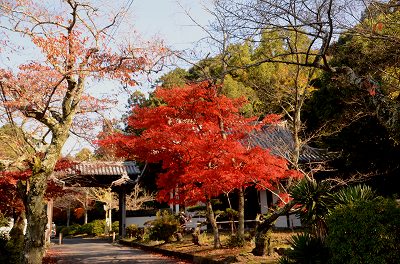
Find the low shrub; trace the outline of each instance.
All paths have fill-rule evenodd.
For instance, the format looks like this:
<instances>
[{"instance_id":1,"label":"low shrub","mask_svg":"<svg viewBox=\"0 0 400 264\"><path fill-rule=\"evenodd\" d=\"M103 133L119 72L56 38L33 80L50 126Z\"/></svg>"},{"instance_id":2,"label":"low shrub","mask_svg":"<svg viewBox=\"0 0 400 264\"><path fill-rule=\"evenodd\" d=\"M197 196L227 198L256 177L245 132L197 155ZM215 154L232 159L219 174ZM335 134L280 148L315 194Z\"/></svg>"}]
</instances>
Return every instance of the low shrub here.
<instances>
[{"instance_id":1,"label":"low shrub","mask_svg":"<svg viewBox=\"0 0 400 264\"><path fill-rule=\"evenodd\" d=\"M138 239L137 238L137 237L139 234L139 229L137 225L136 224L132 224L127 227L126 228L126 235L130 238Z\"/></svg>"},{"instance_id":2,"label":"low shrub","mask_svg":"<svg viewBox=\"0 0 400 264\"><path fill-rule=\"evenodd\" d=\"M119 221L114 221L112 224L112 232L115 232L117 235L119 232Z\"/></svg>"},{"instance_id":3,"label":"low shrub","mask_svg":"<svg viewBox=\"0 0 400 264\"><path fill-rule=\"evenodd\" d=\"M246 242L244 236L240 236L240 235L235 234L230 236L229 237L227 241L227 246L231 248L240 247L244 247Z\"/></svg>"},{"instance_id":4,"label":"low shrub","mask_svg":"<svg viewBox=\"0 0 400 264\"><path fill-rule=\"evenodd\" d=\"M93 225L92 232L92 234L98 236L104 234L105 230L105 220L94 220L94 221L90 223Z\"/></svg>"},{"instance_id":5,"label":"low shrub","mask_svg":"<svg viewBox=\"0 0 400 264\"><path fill-rule=\"evenodd\" d=\"M6 255L7 261L3 263L23 263L21 252L24 250L24 235L22 231L22 229L14 228L10 230L10 238L7 242L5 248Z\"/></svg>"},{"instance_id":6,"label":"low shrub","mask_svg":"<svg viewBox=\"0 0 400 264\"><path fill-rule=\"evenodd\" d=\"M78 231L80 235L81 234L93 235L93 223L88 223L81 225Z\"/></svg>"},{"instance_id":7,"label":"low shrub","mask_svg":"<svg viewBox=\"0 0 400 264\"><path fill-rule=\"evenodd\" d=\"M302 264L316 264L327 263L329 256L329 251L326 247L321 240L307 233L302 233L296 235L292 237L289 243L292 249L288 249L283 257L281 257L278 263L281 264L287 264L291 263Z\"/></svg>"},{"instance_id":8,"label":"low shrub","mask_svg":"<svg viewBox=\"0 0 400 264\"><path fill-rule=\"evenodd\" d=\"M400 209L394 200L379 197L371 201L361 201L350 204L337 207L328 217L327 222L329 232L325 242L331 250L332 256L331 263L347 263L351 264L360 263L368 264L377 263L383 264L396 263L400 263Z\"/></svg>"},{"instance_id":9,"label":"low shrub","mask_svg":"<svg viewBox=\"0 0 400 264\"><path fill-rule=\"evenodd\" d=\"M79 234L79 231L81 227L79 224L74 224L68 227L66 226L62 227L60 231L63 235L64 236L70 236L74 235Z\"/></svg>"},{"instance_id":10,"label":"low shrub","mask_svg":"<svg viewBox=\"0 0 400 264\"><path fill-rule=\"evenodd\" d=\"M152 221L151 226L149 230L149 238L152 240L162 240L166 242L169 242L172 237L180 228L180 224L178 219L175 215L171 214L167 211L158 211L156 220Z\"/></svg>"}]
</instances>

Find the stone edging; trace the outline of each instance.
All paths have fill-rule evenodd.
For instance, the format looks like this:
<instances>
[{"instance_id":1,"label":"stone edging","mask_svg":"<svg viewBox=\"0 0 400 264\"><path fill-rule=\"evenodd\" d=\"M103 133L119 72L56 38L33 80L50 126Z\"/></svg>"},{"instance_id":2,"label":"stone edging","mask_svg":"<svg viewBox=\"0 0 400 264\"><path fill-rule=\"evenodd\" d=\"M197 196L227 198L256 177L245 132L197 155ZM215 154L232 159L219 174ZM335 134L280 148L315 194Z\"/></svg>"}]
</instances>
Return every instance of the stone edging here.
<instances>
[{"instance_id":1,"label":"stone edging","mask_svg":"<svg viewBox=\"0 0 400 264\"><path fill-rule=\"evenodd\" d=\"M143 249L141 250L150 251L155 253L159 253L164 255L169 256L175 257L183 260L190 261L197 264L222 264L229 263L229 262L222 260L214 260L210 258L201 256L195 256L191 254L187 253L173 251L164 249L154 246L149 246L134 242L134 241L128 242L130 241L119 240L118 242L123 245Z\"/></svg>"}]
</instances>

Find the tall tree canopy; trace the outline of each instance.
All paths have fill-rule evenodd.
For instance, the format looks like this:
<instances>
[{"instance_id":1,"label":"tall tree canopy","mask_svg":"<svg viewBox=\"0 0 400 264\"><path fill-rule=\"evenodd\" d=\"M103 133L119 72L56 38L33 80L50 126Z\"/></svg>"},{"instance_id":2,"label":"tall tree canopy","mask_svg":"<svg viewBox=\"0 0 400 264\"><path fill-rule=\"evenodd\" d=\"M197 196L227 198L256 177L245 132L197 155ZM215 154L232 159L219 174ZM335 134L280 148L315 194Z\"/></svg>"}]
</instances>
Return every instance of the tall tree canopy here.
<instances>
[{"instance_id":1,"label":"tall tree canopy","mask_svg":"<svg viewBox=\"0 0 400 264\"><path fill-rule=\"evenodd\" d=\"M48 178L52 173L63 146L69 136L71 128L91 128L87 113L101 110L110 102L110 98L99 100L86 92L86 86L90 80L112 79L118 80L128 86L136 85L136 74L152 65L151 59L163 49L158 44L145 50L133 46L129 41L125 41L123 46L115 43L114 39L117 28L121 23L127 8L123 6L119 8L120 12L114 12L109 8L103 10L95 6L96 1L65 0L51 3L34 1L0 1L0 34L3 38L2 56L18 51L19 43L25 43L34 50L18 67L0 68L0 103L1 117L14 124L20 126L24 134L24 138L35 151L35 155L28 162L33 175L19 184L28 222L25 249L21 254L26 263L41 263L44 246L44 232L47 219L42 205Z\"/></svg>"},{"instance_id":2,"label":"tall tree canopy","mask_svg":"<svg viewBox=\"0 0 400 264\"><path fill-rule=\"evenodd\" d=\"M260 127L262 123L256 123L254 118L247 118L242 116L238 110L245 102L243 98L231 99L218 93L219 87L206 82L183 87L167 89L157 89L154 95L164 103L156 107L136 107L128 120L130 127L143 130L140 135L115 134L101 141L100 144L118 145L118 155L130 158L154 163L161 162L165 171L158 176L157 184L160 189L158 199L162 201L173 202L178 202L190 205L200 201L210 203L210 199L226 192L251 185L255 185L261 188L273 188L281 180L288 177L298 175L288 170L286 161L273 155L267 150L256 147L243 145L241 141L251 131ZM277 122L277 115L269 115L263 122ZM170 192L177 192L175 196L171 198Z\"/></svg>"}]
</instances>

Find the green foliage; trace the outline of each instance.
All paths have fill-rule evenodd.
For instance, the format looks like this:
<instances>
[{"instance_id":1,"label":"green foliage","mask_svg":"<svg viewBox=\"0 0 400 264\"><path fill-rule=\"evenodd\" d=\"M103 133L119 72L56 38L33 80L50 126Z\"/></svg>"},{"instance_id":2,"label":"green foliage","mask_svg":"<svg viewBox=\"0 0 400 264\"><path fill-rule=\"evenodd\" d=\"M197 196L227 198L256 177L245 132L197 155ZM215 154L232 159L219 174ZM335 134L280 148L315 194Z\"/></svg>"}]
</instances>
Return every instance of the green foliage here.
<instances>
[{"instance_id":1,"label":"green foliage","mask_svg":"<svg viewBox=\"0 0 400 264\"><path fill-rule=\"evenodd\" d=\"M314 224L319 221L324 219L325 216L328 212L331 199L329 196L330 186L327 182L319 182L312 180L304 179L294 186L290 193L293 198L301 207L299 214L302 223L310 225Z\"/></svg>"},{"instance_id":2,"label":"green foliage","mask_svg":"<svg viewBox=\"0 0 400 264\"><path fill-rule=\"evenodd\" d=\"M344 263L353 264L360 263L369 264L378 263L383 264L396 263L400 263L400 209L394 200L387 199L379 197L373 200L367 201L364 200L337 207L329 216L327 220L329 231L326 241L328 247L331 249L332 255L331 263Z\"/></svg>"},{"instance_id":3,"label":"green foliage","mask_svg":"<svg viewBox=\"0 0 400 264\"><path fill-rule=\"evenodd\" d=\"M62 233L64 237L65 236L70 236L79 235L83 234L100 236L100 235L104 234L105 226L105 221L103 220L95 220L95 221L85 224L81 225L77 224L72 225L68 227L64 226L58 226L57 229L57 233ZM112 225L112 231L118 233L119 222L115 221Z\"/></svg>"},{"instance_id":4,"label":"green foliage","mask_svg":"<svg viewBox=\"0 0 400 264\"><path fill-rule=\"evenodd\" d=\"M96 220L92 222L93 226L92 233L97 236L104 234L105 230L105 220Z\"/></svg>"},{"instance_id":5,"label":"green foliage","mask_svg":"<svg viewBox=\"0 0 400 264\"><path fill-rule=\"evenodd\" d=\"M179 68L177 68L165 74L161 77L160 76L159 82L161 82L162 87L169 88L176 87L180 87L184 86L187 82L189 75L186 71L186 70Z\"/></svg>"},{"instance_id":6,"label":"green foliage","mask_svg":"<svg viewBox=\"0 0 400 264\"><path fill-rule=\"evenodd\" d=\"M8 260L2 263L21 263L23 262L21 258L22 257L21 252L23 252L24 248L24 236L22 230L22 228L12 228L9 234L10 238L7 242L4 250L7 255L4 257Z\"/></svg>"},{"instance_id":7,"label":"green foliage","mask_svg":"<svg viewBox=\"0 0 400 264\"><path fill-rule=\"evenodd\" d=\"M75 156L75 158L79 161L90 161L93 157L94 156L91 150L87 148L84 148L80 150Z\"/></svg>"},{"instance_id":8,"label":"green foliage","mask_svg":"<svg viewBox=\"0 0 400 264\"><path fill-rule=\"evenodd\" d=\"M169 212L165 210L163 211L159 211L157 214L157 218L151 224L151 226L149 232L149 238L152 240L162 240L166 242L169 242L172 236L179 230L180 226L180 224L178 218L174 215L169 213Z\"/></svg>"},{"instance_id":9,"label":"green foliage","mask_svg":"<svg viewBox=\"0 0 400 264\"><path fill-rule=\"evenodd\" d=\"M206 210L206 206L202 205L196 205L192 206L188 206L186 210L189 212L205 211Z\"/></svg>"},{"instance_id":10,"label":"green foliage","mask_svg":"<svg viewBox=\"0 0 400 264\"><path fill-rule=\"evenodd\" d=\"M231 220L232 220L237 217L238 217L238 211L231 208L226 208L226 210L222 213L221 217L226 217Z\"/></svg>"},{"instance_id":11,"label":"green foliage","mask_svg":"<svg viewBox=\"0 0 400 264\"><path fill-rule=\"evenodd\" d=\"M327 263L329 256L329 252L320 239L314 237L307 233L301 233L303 234L298 234L292 237L289 243L292 249L287 251L283 257L279 260L279 264L287 264L291 263L302 264L322 264Z\"/></svg>"},{"instance_id":12,"label":"green foliage","mask_svg":"<svg viewBox=\"0 0 400 264\"><path fill-rule=\"evenodd\" d=\"M233 248L240 247L240 248L245 246L246 240L245 242L245 237L240 235L234 234L229 237L227 241L227 246L231 248Z\"/></svg>"},{"instance_id":13,"label":"green foliage","mask_svg":"<svg viewBox=\"0 0 400 264\"><path fill-rule=\"evenodd\" d=\"M137 225L136 224L132 224L127 227L126 228L126 235L131 238L137 239L139 234L139 229Z\"/></svg>"},{"instance_id":14,"label":"green foliage","mask_svg":"<svg viewBox=\"0 0 400 264\"><path fill-rule=\"evenodd\" d=\"M375 192L368 186L364 185L355 185L357 186L352 186L345 188L339 190L332 195L333 201L333 202L336 206L341 205L348 205L362 201L366 201L373 200L376 196Z\"/></svg>"},{"instance_id":15,"label":"green foliage","mask_svg":"<svg viewBox=\"0 0 400 264\"><path fill-rule=\"evenodd\" d=\"M8 226L9 222L9 218L5 216L5 215L0 212L0 227L4 226ZM0 170L1 172L1 168Z\"/></svg>"},{"instance_id":16,"label":"green foliage","mask_svg":"<svg viewBox=\"0 0 400 264\"><path fill-rule=\"evenodd\" d=\"M12 124L4 124L0 129L0 159L9 160L15 160L19 158L22 154L29 155L33 155L34 151L30 145L26 142L23 135L24 131L19 127Z\"/></svg>"},{"instance_id":17,"label":"green foliage","mask_svg":"<svg viewBox=\"0 0 400 264\"><path fill-rule=\"evenodd\" d=\"M117 235L119 231L119 221L114 221L112 224L112 232L115 232Z\"/></svg>"},{"instance_id":18,"label":"green foliage","mask_svg":"<svg viewBox=\"0 0 400 264\"><path fill-rule=\"evenodd\" d=\"M79 231L81 227L79 224L74 224L68 227L66 226L61 228L60 232L64 235L62 236L72 236L80 233L79 232Z\"/></svg>"},{"instance_id":19,"label":"green foliage","mask_svg":"<svg viewBox=\"0 0 400 264\"><path fill-rule=\"evenodd\" d=\"M93 233L93 223L88 223L81 225L78 231L79 234L85 234L92 235Z\"/></svg>"}]
</instances>

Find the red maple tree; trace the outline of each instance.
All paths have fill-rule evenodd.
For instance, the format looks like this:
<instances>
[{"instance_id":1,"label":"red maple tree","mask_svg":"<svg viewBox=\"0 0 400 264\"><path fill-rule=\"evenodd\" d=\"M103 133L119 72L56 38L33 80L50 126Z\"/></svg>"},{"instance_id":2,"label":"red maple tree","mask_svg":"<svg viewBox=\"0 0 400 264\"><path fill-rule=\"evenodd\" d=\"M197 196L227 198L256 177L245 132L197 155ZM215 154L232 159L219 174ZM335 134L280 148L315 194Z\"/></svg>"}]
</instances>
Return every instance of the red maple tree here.
<instances>
[{"instance_id":1,"label":"red maple tree","mask_svg":"<svg viewBox=\"0 0 400 264\"><path fill-rule=\"evenodd\" d=\"M286 161L271 154L269 150L243 145L240 141L254 130L260 128L263 124L277 121L279 116L273 115L268 116L261 122L256 122L256 118L246 118L240 114L240 107L246 102L243 98L231 99L218 93L219 87L207 82L171 89L157 89L154 95L164 103L157 107L135 107L131 115L128 119L128 125L133 129L143 131L138 135L114 134L101 141L100 145L117 145L117 155L133 159L155 163L161 162L165 172L158 175L157 184L159 188L158 199L162 201L183 203L188 205L200 202L206 202L209 220L214 228L214 233L218 231L212 211L211 198L216 197L223 193L239 188L245 188L250 185L257 185L267 189L293 173L288 169ZM215 237L214 246L219 247L219 241ZM178 194L171 198L170 194L173 190Z\"/></svg>"}]
</instances>

